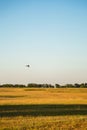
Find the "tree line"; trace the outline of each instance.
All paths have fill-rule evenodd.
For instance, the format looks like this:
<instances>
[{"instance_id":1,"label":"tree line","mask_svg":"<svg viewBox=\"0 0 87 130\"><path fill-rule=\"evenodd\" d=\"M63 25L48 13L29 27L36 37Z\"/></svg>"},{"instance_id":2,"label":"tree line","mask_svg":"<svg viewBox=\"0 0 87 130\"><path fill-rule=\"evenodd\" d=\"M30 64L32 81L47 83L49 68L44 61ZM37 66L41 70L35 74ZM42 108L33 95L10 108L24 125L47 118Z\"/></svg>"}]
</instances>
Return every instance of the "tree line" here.
<instances>
[{"instance_id":1,"label":"tree line","mask_svg":"<svg viewBox=\"0 0 87 130\"><path fill-rule=\"evenodd\" d=\"M26 85L20 84L4 84L0 85L0 88L87 88L87 83L83 83L79 84L77 83L73 84L69 84L63 85L57 84L53 85L49 84L38 84L34 83L30 83Z\"/></svg>"}]
</instances>

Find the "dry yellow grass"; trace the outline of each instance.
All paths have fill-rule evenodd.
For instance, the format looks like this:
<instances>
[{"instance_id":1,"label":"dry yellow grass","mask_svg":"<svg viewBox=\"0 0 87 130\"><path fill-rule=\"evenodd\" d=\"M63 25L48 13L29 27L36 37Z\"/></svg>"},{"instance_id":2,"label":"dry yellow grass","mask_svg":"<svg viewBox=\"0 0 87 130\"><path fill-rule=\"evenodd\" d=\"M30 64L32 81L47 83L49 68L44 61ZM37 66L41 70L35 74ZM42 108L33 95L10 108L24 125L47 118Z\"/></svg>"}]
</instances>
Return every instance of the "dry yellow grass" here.
<instances>
[{"instance_id":1,"label":"dry yellow grass","mask_svg":"<svg viewBox=\"0 0 87 130\"><path fill-rule=\"evenodd\" d=\"M45 117L23 117L19 116L21 117L5 118L0 119L0 130L87 130L87 116L59 116L55 117L51 116L47 117L49 116Z\"/></svg>"},{"instance_id":2,"label":"dry yellow grass","mask_svg":"<svg viewBox=\"0 0 87 130\"><path fill-rule=\"evenodd\" d=\"M81 88L79 89L75 88L75 89L70 88L66 88L52 89L29 89L25 88L27 89L15 88L0 88L0 104L87 104L87 89L85 88Z\"/></svg>"},{"instance_id":3,"label":"dry yellow grass","mask_svg":"<svg viewBox=\"0 0 87 130\"><path fill-rule=\"evenodd\" d=\"M0 88L0 130L87 130L87 89L85 88L79 88L81 89L74 88L76 89L69 88L49 89L43 89L15 88Z\"/></svg>"}]
</instances>

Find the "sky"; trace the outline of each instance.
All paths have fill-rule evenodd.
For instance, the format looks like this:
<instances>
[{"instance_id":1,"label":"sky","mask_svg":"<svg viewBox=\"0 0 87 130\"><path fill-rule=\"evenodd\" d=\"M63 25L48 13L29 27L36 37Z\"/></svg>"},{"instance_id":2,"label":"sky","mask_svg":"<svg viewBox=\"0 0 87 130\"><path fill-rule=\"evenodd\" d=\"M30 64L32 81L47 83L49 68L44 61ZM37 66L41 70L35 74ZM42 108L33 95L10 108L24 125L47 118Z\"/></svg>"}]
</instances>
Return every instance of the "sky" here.
<instances>
[{"instance_id":1,"label":"sky","mask_svg":"<svg viewBox=\"0 0 87 130\"><path fill-rule=\"evenodd\" d=\"M63 84L72 83L72 84L76 83L80 83L87 82L87 0L0 0L0 84L6 84L4 83L13 84L23 84L34 83ZM26 68L26 64L30 64L30 68Z\"/></svg>"}]
</instances>

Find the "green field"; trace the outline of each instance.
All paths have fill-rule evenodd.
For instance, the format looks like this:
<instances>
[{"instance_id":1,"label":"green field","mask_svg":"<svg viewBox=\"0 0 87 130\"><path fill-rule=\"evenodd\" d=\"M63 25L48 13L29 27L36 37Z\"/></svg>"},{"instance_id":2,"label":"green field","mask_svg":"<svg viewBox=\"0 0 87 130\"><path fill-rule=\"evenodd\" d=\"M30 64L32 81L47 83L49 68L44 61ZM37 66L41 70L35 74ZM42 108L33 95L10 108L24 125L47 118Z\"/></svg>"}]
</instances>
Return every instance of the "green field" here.
<instances>
[{"instance_id":1,"label":"green field","mask_svg":"<svg viewBox=\"0 0 87 130\"><path fill-rule=\"evenodd\" d=\"M80 89L74 88L76 89L70 88L57 88L59 89L51 88L46 89L40 88L41 89L27 88L0 88L0 130L87 130L87 89L85 88L78 88Z\"/></svg>"}]
</instances>

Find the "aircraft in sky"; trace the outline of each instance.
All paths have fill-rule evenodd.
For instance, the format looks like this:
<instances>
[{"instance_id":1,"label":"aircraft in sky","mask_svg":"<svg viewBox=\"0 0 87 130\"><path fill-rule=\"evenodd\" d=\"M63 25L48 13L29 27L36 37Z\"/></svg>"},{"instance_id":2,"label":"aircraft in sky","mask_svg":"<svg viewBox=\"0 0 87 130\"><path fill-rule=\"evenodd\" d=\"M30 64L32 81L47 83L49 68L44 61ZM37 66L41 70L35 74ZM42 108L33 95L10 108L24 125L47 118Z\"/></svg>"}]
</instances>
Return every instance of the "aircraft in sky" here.
<instances>
[{"instance_id":1,"label":"aircraft in sky","mask_svg":"<svg viewBox=\"0 0 87 130\"><path fill-rule=\"evenodd\" d=\"M31 66L29 64L25 66L29 68Z\"/></svg>"}]
</instances>

